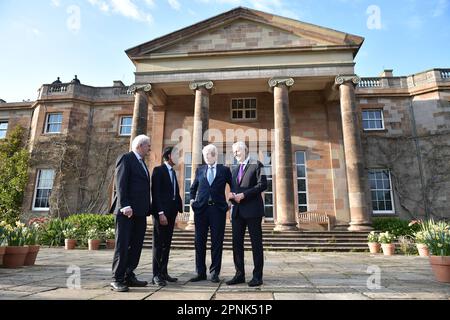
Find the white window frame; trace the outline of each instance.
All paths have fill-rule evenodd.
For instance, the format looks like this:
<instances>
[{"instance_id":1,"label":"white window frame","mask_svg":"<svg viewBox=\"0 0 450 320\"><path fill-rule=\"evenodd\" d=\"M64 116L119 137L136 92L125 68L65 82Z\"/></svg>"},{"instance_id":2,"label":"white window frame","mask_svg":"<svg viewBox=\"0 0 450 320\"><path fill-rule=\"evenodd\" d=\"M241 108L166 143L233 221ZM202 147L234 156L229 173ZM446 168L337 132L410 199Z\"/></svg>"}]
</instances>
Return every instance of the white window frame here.
<instances>
[{"instance_id":1,"label":"white window frame","mask_svg":"<svg viewBox=\"0 0 450 320\"><path fill-rule=\"evenodd\" d=\"M257 121L258 119L258 111L257 113L258 107L258 101L256 97L240 97L238 98L232 98L230 101L230 117L231 121L237 121L235 122L244 121ZM246 109L245 106L245 100L255 100L255 109ZM233 101L238 101L240 100L244 101L243 102L244 107L237 109L233 109ZM246 110L255 111L255 117L253 118L246 118L245 114ZM243 115L243 118L234 118L233 115L233 111L242 111Z\"/></svg>"},{"instance_id":2,"label":"white window frame","mask_svg":"<svg viewBox=\"0 0 450 320\"><path fill-rule=\"evenodd\" d=\"M44 132L46 134L60 134L62 131L63 113L61 112L52 112L46 114L46 119L45 123ZM49 123L49 119L51 115L61 115L61 122L53 122L50 124L59 124L60 126L60 131L56 132L49 132L48 129Z\"/></svg>"},{"instance_id":3,"label":"white window frame","mask_svg":"<svg viewBox=\"0 0 450 320\"><path fill-rule=\"evenodd\" d=\"M54 171L53 172L53 178L51 191L53 189L53 185L55 176L55 170L53 169L38 169L37 172L35 183L34 196L33 195L32 210L35 211L49 211L50 208L48 207L35 207L36 200L39 182L41 176L41 172L44 170Z\"/></svg>"},{"instance_id":4,"label":"white window frame","mask_svg":"<svg viewBox=\"0 0 450 320\"><path fill-rule=\"evenodd\" d=\"M0 136L0 140L5 139L6 139L7 133L8 131L9 121L5 119L6 120L0 119L0 124L2 123L6 123L6 129L0 129L0 131L4 131L5 132L5 136L3 137Z\"/></svg>"},{"instance_id":5,"label":"white window frame","mask_svg":"<svg viewBox=\"0 0 450 320\"><path fill-rule=\"evenodd\" d=\"M192 153L185 153L184 156L184 163L183 168L184 172L183 187L183 212L190 212L190 186L188 189L186 184L189 180L189 187L192 183L193 179L193 175L196 173L192 171ZM188 170L190 173L190 178L186 178Z\"/></svg>"},{"instance_id":6,"label":"white window frame","mask_svg":"<svg viewBox=\"0 0 450 320\"><path fill-rule=\"evenodd\" d=\"M125 116L121 116L119 120L119 136L131 136L132 124L132 116L128 115L123 115ZM127 125L123 125L122 122L124 118L131 118L131 124L129 126ZM128 134L123 134L122 132L122 128L124 127L130 127L130 133Z\"/></svg>"},{"instance_id":7,"label":"white window frame","mask_svg":"<svg viewBox=\"0 0 450 320\"><path fill-rule=\"evenodd\" d=\"M296 209L299 213L300 212L299 208L301 204L303 206L305 205L299 203L299 194L303 194L304 193L306 197L306 212L309 211L309 206L308 185L308 180L307 159L307 155L305 150L296 150L294 154L295 166L296 172L295 170L296 178L296 185L297 205ZM300 153L298 152L302 152L304 156L304 165L301 165L297 164L297 153ZM299 177L297 174L297 167L300 166L304 166L305 170L305 177ZM301 193L298 189L298 186L299 180L305 180L305 192L301 191Z\"/></svg>"},{"instance_id":8,"label":"white window frame","mask_svg":"<svg viewBox=\"0 0 450 320\"><path fill-rule=\"evenodd\" d=\"M374 169L369 169L369 173L371 171L388 171L389 176L389 180L390 194L391 200L392 210L373 210L372 201L373 201L372 196L372 191L388 191L385 189L372 189L370 185L370 176L368 177L369 179L369 183L371 195L371 208L373 215L384 215L388 214L390 215L394 215L396 214L395 209L394 198L392 184L391 171L388 169L384 169L376 168Z\"/></svg>"},{"instance_id":9,"label":"white window frame","mask_svg":"<svg viewBox=\"0 0 450 320\"><path fill-rule=\"evenodd\" d=\"M383 109L379 108L379 109L372 108L374 109L363 109L361 112L362 126L364 131L378 131L383 130L385 129L384 122L384 118ZM381 113L381 128L364 128L364 121L379 121L380 119L364 119L364 112L366 111L378 111Z\"/></svg>"}]
</instances>

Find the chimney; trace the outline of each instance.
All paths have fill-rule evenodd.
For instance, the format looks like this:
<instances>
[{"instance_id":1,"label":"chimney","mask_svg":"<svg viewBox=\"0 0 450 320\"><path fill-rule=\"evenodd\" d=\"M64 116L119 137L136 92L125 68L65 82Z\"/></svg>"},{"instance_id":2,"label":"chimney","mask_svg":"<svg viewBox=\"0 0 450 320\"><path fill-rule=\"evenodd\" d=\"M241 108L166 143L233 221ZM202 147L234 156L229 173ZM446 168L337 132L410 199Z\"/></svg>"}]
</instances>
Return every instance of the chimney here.
<instances>
[{"instance_id":1,"label":"chimney","mask_svg":"<svg viewBox=\"0 0 450 320\"><path fill-rule=\"evenodd\" d=\"M118 80L114 81L113 82L113 86L116 87L123 87L125 86L122 81Z\"/></svg>"},{"instance_id":2,"label":"chimney","mask_svg":"<svg viewBox=\"0 0 450 320\"><path fill-rule=\"evenodd\" d=\"M380 77L393 77L393 70L391 69L385 69L380 75Z\"/></svg>"}]
</instances>

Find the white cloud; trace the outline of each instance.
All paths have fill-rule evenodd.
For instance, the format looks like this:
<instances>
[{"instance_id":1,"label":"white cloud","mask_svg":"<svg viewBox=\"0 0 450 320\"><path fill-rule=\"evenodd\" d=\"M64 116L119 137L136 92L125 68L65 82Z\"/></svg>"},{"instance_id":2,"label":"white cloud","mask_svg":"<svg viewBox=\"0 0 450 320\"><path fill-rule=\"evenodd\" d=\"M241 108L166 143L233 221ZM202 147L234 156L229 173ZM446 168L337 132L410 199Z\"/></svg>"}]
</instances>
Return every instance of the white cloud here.
<instances>
[{"instance_id":1,"label":"white cloud","mask_svg":"<svg viewBox=\"0 0 450 320\"><path fill-rule=\"evenodd\" d=\"M181 6L179 2L176 0L168 0L169 5L175 10L180 10Z\"/></svg>"},{"instance_id":2,"label":"white cloud","mask_svg":"<svg viewBox=\"0 0 450 320\"><path fill-rule=\"evenodd\" d=\"M447 10L449 6L449 0L439 0L436 6L436 7L433 12L433 17L438 17L443 15Z\"/></svg>"},{"instance_id":3,"label":"white cloud","mask_svg":"<svg viewBox=\"0 0 450 320\"><path fill-rule=\"evenodd\" d=\"M134 2L134 0L87 0L90 4L98 8L103 12L107 12L111 11L115 13L131 19L144 22L151 23L153 22L153 18L151 14L139 8ZM151 7L155 5L154 0L145 0L146 4Z\"/></svg>"},{"instance_id":4,"label":"white cloud","mask_svg":"<svg viewBox=\"0 0 450 320\"><path fill-rule=\"evenodd\" d=\"M59 7L61 4L60 0L51 0L52 6L57 7Z\"/></svg>"}]
</instances>

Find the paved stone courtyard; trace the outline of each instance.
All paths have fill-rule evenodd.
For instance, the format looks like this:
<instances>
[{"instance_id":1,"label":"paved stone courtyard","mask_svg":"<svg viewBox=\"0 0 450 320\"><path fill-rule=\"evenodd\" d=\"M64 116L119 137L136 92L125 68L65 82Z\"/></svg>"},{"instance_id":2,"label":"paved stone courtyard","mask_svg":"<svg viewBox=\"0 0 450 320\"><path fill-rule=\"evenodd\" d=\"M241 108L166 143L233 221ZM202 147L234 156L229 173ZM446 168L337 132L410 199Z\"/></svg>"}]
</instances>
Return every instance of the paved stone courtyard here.
<instances>
[{"instance_id":1,"label":"paved stone courtyard","mask_svg":"<svg viewBox=\"0 0 450 320\"><path fill-rule=\"evenodd\" d=\"M60 300L64 299L101 300L185 300L325 300L410 299L450 299L450 284L435 282L428 259L415 256L405 256L399 255L388 257L363 253L321 253L299 252L265 252L264 285L259 288L250 288L245 284L234 286L227 286L224 282L232 277L234 273L231 251L225 251L223 258L222 282L218 284L205 281L194 284L188 281L194 274L194 251L172 251L169 266L169 274L179 278L178 283L161 288L151 284L144 288L133 288L127 293L115 293L109 289L112 250L102 250L96 251L78 250L66 251L62 248L41 248L35 266L16 269L8 269L0 268L0 300ZM137 273L139 279L149 281L151 277L151 250L145 249ZM251 279L252 262L250 252L246 252L246 261L247 281ZM69 289L67 284L74 285L80 284L81 289ZM378 289L376 279L378 274L380 280Z\"/></svg>"}]
</instances>

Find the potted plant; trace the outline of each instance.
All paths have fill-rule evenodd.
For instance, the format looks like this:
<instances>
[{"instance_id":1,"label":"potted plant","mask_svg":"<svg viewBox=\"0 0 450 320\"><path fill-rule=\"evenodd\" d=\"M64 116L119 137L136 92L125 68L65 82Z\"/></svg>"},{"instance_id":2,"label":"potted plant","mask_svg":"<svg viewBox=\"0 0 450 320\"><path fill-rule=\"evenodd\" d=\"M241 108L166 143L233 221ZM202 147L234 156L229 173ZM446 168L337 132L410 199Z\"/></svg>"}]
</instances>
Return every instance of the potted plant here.
<instances>
[{"instance_id":1,"label":"potted plant","mask_svg":"<svg viewBox=\"0 0 450 320\"><path fill-rule=\"evenodd\" d=\"M37 223L33 223L31 226L26 229L25 234L25 243L29 248L24 264L25 266L29 266L34 265L40 248L39 241L39 237L40 227Z\"/></svg>"},{"instance_id":2,"label":"potted plant","mask_svg":"<svg viewBox=\"0 0 450 320\"><path fill-rule=\"evenodd\" d=\"M414 235L416 246L420 257L429 257L429 251L427 245L426 246L425 241L424 237L425 237L424 231L419 231L414 234Z\"/></svg>"},{"instance_id":3,"label":"potted plant","mask_svg":"<svg viewBox=\"0 0 450 320\"><path fill-rule=\"evenodd\" d=\"M15 268L20 267L24 265L25 259L29 249L29 247L25 245L25 231L26 233L25 225L19 221L17 221L14 226L9 225L5 225L7 246L5 249L5 253L3 259L3 266L9 268Z\"/></svg>"},{"instance_id":4,"label":"potted plant","mask_svg":"<svg viewBox=\"0 0 450 320\"><path fill-rule=\"evenodd\" d=\"M86 235L88 240L88 249L91 250L98 250L101 242L101 236L99 231L95 228L92 228L88 230Z\"/></svg>"},{"instance_id":5,"label":"potted plant","mask_svg":"<svg viewBox=\"0 0 450 320\"><path fill-rule=\"evenodd\" d=\"M393 243L395 240L395 236L387 231L383 233L380 233L379 237L379 241L381 244L382 250L384 255L393 255L395 251L395 244Z\"/></svg>"},{"instance_id":6,"label":"potted plant","mask_svg":"<svg viewBox=\"0 0 450 320\"><path fill-rule=\"evenodd\" d=\"M371 231L368 236L368 244L370 252L375 254L380 252L381 245L380 245L379 241L379 237L377 233L373 231Z\"/></svg>"},{"instance_id":7,"label":"potted plant","mask_svg":"<svg viewBox=\"0 0 450 320\"><path fill-rule=\"evenodd\" d=\"M429 258L436 280L440 282L450 283L450 224L443 221L437 222L433 220L423 223L424 238L424 242L427 246L430 254Z\"/></svg>"},{"instance_id":8,"label":"potted plant","mask_svg":"<svg viewBox=\"0 0 450 320\"><path fill-rule=\"evenodd\" d=\"M7 224L5 221L1 221L0 224L0 266L4 265L3 264L3 257L5 253L6 247L6 230L5 228Z\"/></svg>"},{"instance_id":9,"label":"potted plant","mask_svg":"<svg viewBox=\"0 0 450 320\"><path fill-rule=\"evenodd\" d=\"M77 240L76 240L78 232L78 229L74 227L71 226L63 230L63 235L65 239L65 250L73 250L75 247L77 243Z\"/></svg>"},{"instance_id":10,"label":"potted plant","mask_svg":"<svg viewBox=\"0 0 450 320\"><path fill-rule=\"evenodd\" d=\"M114 249L115 247L115 229L113 228L109 228L105 231L106 247L108 249Z\"/></svg>"}]
</instances>

